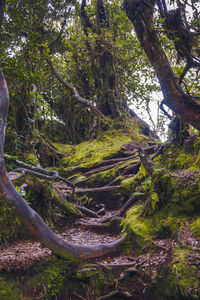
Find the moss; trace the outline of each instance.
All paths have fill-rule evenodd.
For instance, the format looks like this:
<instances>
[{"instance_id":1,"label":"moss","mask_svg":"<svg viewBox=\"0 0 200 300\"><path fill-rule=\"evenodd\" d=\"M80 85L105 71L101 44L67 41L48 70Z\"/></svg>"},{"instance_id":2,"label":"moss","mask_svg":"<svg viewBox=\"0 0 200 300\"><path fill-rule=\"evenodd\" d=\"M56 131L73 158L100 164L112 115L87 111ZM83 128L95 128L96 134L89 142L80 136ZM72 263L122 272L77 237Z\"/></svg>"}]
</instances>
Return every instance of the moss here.
<instances>
[{"instance_id":1,"label":"moss","mask_svg":"<svg viewBox=\"0 0 200 300\"><path fill-rule=\"evenodd\" d=\"M190 225L189 227L191 230L195 238L199 238L200 236L200 217L197 217Z\"/></svg>"},{"instance_id":2,"label":"moss","mask_svg":"<svg viewBox=\"0 0 200 300\"><path fill-rule=\"evenodd\" d=\"M23 274L15 273L8 274L0 273L0 300L21 300L25 299L29 300L42 299L52 299L54 296L57 300L57 296L60 295L65 285L72 277L72 273L71 264L69 261L52 256L51 258L36 265L31 268L31 272L30 270L23 271Z\"/></svg>"},{"instance_id":3,"label":"moss","mask_svg":"<svg viewBox=\"0 0 200 300\"><path fill-rule=\"evenodd\" d=\"M198 270L196 266L188 263L187 256L191 254L190 250L186 249L178 249L178 248L174 250L172 261L167 264L158 274L154 279L152 283L153 283L153 288L155 292L155 298L163 300L166 299L195 299L195 300L199 299L200 293L200 287L199 280L197 274L198 274Z\"/></svg>"},{"instance_id":4,"label":"moss","mask_svg":"<svg viewBox=\"0 0 200 300\"><path fill-rule=\"evenodd\" d=\"M126 129L116 129L114 124L112 128L106 131L99 133L96 139L88 141L86 141L74 146L70 145L54 144L54 145L58 151L68 156L61 160L61 165L67 167L71 167L79 165L83 165L86 166L100 161L106 158L117 157L121 153L121 149L123 145L133 141L133 140L139 142L144 145L147 145L148 137L144 136L139 133L139 125L133 120L127 123Z\"/></svg>"},{"instance_id":5,"label":"moss","mask_svg":"<svg viewBox=\"0 0 200 300\"><path fill-rule=\"evenodd\" d=\"M138 188L141 184L144 178L144 176L140 170L136 175L127 179L122 180L121 184L120 184L122 191L122 192L125 196L129 196L137 190L137 186Z\"/></svg>"},{"instance_id":6,"label":"moss","mask_svg":"<svg viewBox=\"0 0 200 300\"><path fill-rule=\"evenodd\" d=\"M36 178L31 178L28 182L28 190L26 198L27 200L30 204L46 221L50 226L54 228L55 224L57 223L57 219L55 216L55 206L60 209L61 212L69 216L78 215L78 211L75 206L75 205L64 199L59 195L51 184L50 185L48 181L43 180L39 180Z\"/></svg>"},{"instance_id":7,"label":"moss","mask_svg":"<svg viewBox=\"0 0 200 300\"><path fill-rule=\"evenodd\" d=\"M112 272L112 268L110 268L102 269L101 267L97 267L93 268L85 266L84 269L82 266L76 273L76 277L78 278L79 282L79 291L80 289L80 285L82 285L84 290L84 284L87 283L88 289L89 292L92 297L92 299L96 299L100 297L103 293L104 294L108 293L107 289L110 287L115 285L115 277L113 273Z\"/></svg>"},{"instance_id":8,"label":"moss","mask_svg":"<svg viewBox=\"0 0 200 300\"><path fill-rule=\"evenodd\" d=\"M173 276L175 280L176 287L179 287L181 290L181 294L186 298L194 299L198 299L200 286L199 281L196 275L197 271L197 267L195 265L189 264L188 265L187 256L191 253L189 250L185 249L176 249L173 255L173 259L171 271Z\"/></svg>"},{"instance_id":9,"label":"moss","mask_svg":"<svg viewBox=\"0 0 200 300\"><path fill-rule=\"evenodd\" d=\"M0 244L4 244L4 243L16 240L21 235L25 234L25 231L24 226L22 226L19 220L8 205L1 195L0 196Z\"/></svg>"},{"instance_id":10,"label":"moss","mask_svg":"<svg viewBox=\"0 0 200 300\"><path fill-rule=\"evenodd\" d=\"M22 292L18 286L18 281L14 279L4 275L2 277L0 273L0 299L3 300L23 300L23 294Z\"/></svg>"},{"instance_id":11,"label":"moss","mask_svg":"<svg viewBox=\"0 0 200 300\"><path fill-rule=\"evenodd\" d=\"M29 164L31 164L35 166L38 164L38 159L34 154L30 153L25 156L25 161Z\"/></svg>"},{"instance_id":12,"label":"moss","mask_svg":"<svg viewBox=\"0 0 200 300\"><path fill-rule=\"evenodd\" d=\"M127 213L126 217L122 222L122 224L124 228L124 230L130 233L130 231L134 232L137 236L141 237L145 240L153 237L154 231L152 224L152 220L149 218L138 218L143 208L143 205L139 204L131 208Z\"/></svg>"},{"instance_id":13,"label":"moss","mask_svg":"<svg viewBox=\"0 0 200 300\"><path fill-rule=\"evenodd\" d=\"M64 212L64 213L69 215L71 214L78 215L78 211L74 205L65 199L61 198L57 192L52 188L50 186L46 186L45 192L44 195L46 199L50 197L51 201L56 205L61 208Z\"/></svg>"},{"instance_id":14,"label":"moss","mask_svg":"<svg viewBox=\"0 0 200 300\"><path fill-rule=\"evenodd\" d=\"M126 143L131 142L131 137L123 132L117 131L107 131L106 133L102 134L92 141L87 141L82 143L78 145L73 147L74 153L69 153L71 154L70 158L68 157L62 159L61 164L66 166L87 165L93 164L102 160L106 158L115 156L120 150L123 144Z\"/></svg>"},{"instance_id":15,"label":"moss","mask_svg":"<svg viewBox=\"0 0 200 300\"><path fill-rule=\"evenodd\" d=\"M117 174L117 168L113 168L106 171L104 171L94 174L91 178L87 180L87 183L92 186L94 186L96 187L105 185L109 183L116 178Z\"/></svg>"}]
</instances>

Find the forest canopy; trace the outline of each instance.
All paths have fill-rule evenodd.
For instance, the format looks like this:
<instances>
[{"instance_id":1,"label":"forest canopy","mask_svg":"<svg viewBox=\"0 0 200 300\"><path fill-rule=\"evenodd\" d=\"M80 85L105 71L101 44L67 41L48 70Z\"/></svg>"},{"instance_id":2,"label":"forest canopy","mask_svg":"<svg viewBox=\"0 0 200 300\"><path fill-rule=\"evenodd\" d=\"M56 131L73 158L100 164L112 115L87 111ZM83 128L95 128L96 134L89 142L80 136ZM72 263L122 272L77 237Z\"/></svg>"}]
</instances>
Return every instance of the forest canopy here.
<instances>
[{"instance_id":1,"label":"forest canopy","mask_svg":"<svg viewBox=\"0 0 200 300\"><path fill-rule=\"evenodd\" d=\"M103 115L113 118L121 118L124 113L130 113L129 109L140 108L150 116L150 124L154 131L162 132L164 123L173 113L166 113L167 107L197 128L199 113L198 99L200 91L199 82L199 8L198 1L143 1L72 1L19 1L7 1L1 33L1 53L0 62L9 86L11 104L8 123L8 130L13 137L11 141L18 140L16 147L23 148L28 141L36 141L41 133L45 131L54 139L60 135L59 139L64 142L77 143L92 136L99 125L99 116ZM161 104L157 94L161 89L163 93L163 99ZM153 116L149 106L155 101ZM145 17L144 21L140 15L140 11ZM155 53L149 49L154 47ZM2 8L6 1L2 1ZM1 15L1 24L3 19Z\"/></svg>"}]
</instances>

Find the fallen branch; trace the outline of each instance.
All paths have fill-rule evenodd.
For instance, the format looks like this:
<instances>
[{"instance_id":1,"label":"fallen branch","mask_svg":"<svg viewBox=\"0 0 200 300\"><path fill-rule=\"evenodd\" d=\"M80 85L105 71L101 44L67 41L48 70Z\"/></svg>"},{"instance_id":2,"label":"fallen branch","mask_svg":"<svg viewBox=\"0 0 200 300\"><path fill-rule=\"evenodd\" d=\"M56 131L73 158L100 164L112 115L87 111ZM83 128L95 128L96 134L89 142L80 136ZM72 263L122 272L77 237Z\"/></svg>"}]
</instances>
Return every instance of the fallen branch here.
<instances>
[{"instance_id":1,"label":"fallen branch","mask_svg":"<svg viewBox=\"0 0 200 300\"><path fill-rule=\"evenodd\" d=\"M98 218L99 217L98 213L95 212L83 206L76 205L76 208L82 212L89 216Z\"/></svg>"},{"instance_id":2,"label":"fallen branch","mask_svg":"<svg viewBox=\"0 0 200 300\"><path fill-rule=\"evenodd\" d=\"M110 298L116 295L119 295L119 291L118 290L114 290L116 291L113 291L106 295L101 297L97 298L97 300L102 300Z\"/></svg>"},{"instance_id":3,"label":"fallen branch","mask_svg":"<svg viewBox=\"0 0 200 300\"><path fill-rule=\"evenodd\" d=\"M99 223L94 223L96 222L91 223L87 223L83 221L80 220L76 223L78 224L88 228L96 228L100 229L98 228L105 229L109 229L109 226L107 224Z\"/></svg>"},{"instance_id":4,"label":"fallen branch","mask_svg":"<svg viewBox=\"0 0 200 300\"><path fill-rule=\"evenodd\" d=\"M31 208L23 198L17 191L9 179L4 160L3 156L3 152L5 139L5 132L7 121L9 98L7 86L4 76L2 71L0 69L0 116L1 120L0 125L0 191L4 198L8 203L10 207L19 218L22 223L29 228L32 234L51 250L61 256L69 259L82 258L88 258L100 256L116 251L117 248L124 238L124 236L117 240L113 242L109 243L101 243L94 245L76 245L72 243L66 241L52 231L38 214L38 213Z\"/></svg>"},{"instance_id":5,"label":"fallen branch","mask_svg":"<svg viewBox=\"0 0 200 300\"><path fill-rule=\"evenodd\" d=\"M75 193L81 193L96 192L102 192L118 189L122 188L121 187L120 185L116 186L107 186L96 188L81 189L77 189L76 188Z\"/></svg>"}]
</instances>

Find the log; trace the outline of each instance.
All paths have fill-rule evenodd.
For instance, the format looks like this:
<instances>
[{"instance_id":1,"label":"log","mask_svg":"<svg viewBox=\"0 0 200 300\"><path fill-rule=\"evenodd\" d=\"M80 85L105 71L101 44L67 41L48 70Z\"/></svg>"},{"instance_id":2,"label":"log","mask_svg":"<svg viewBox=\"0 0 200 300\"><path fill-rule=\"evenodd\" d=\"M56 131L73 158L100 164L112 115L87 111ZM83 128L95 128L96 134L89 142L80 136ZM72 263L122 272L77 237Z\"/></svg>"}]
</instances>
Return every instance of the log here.
<instances>
[{"instance_id":1,"label":"log","mask_svg":"<svg viewBox=\"0 0 200 300\"><path fill-rule=\"evenodd\" d=\"M32 233L41 243L45 245L55 253L60 256L68 258L73 260L77 258L88 258L101 256L116 251L117 247L122 241L124 238L124 236L113 242L109 243L99 243L95 245L76 245L72 243L66 241L52 231L38 214L38 213L31 208L23 198L17 191L9 179L4 160L3 153L5 139L5 135L7 120L9 102L9 98L7 86L2 70L0 69L0 139L0 191L6 201L19 218L22 223L29 228Z\"/></svg>"}]
</instances>

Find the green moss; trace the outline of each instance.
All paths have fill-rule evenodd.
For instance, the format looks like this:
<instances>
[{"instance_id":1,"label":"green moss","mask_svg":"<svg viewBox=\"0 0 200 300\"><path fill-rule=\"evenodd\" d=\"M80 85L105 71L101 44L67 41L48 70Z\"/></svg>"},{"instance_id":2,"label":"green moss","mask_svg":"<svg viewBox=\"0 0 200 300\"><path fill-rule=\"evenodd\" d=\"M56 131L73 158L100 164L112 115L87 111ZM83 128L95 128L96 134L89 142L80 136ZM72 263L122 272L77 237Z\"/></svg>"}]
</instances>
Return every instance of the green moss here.
<instances>
[{"instance_id":1,"label":"green moss","mask_svg":"<svg viewBox=\"0 0 200 300\"><path fill-rule=\"evenodd\" d=\"M153 289L155 292L155 299L159 299L163 300L168 299L191 299L198 300L200 295L200 285L197 274L198 274L198 270L196 266L191 264L187 260L187 256L191 254L190 250L184 249L180 249L176 248L173 254L172 261L165 265L154 279L152 283L153 283Z\"/></svg>"},{"instance_id":2,"label":"green moss","mask_svg":"<svg viewBox=\"0 0 200 300\"><path fill-rule=\"evenodd\" d=\"M30 153L26 155L25 160L28 164L31 164L36 166L38 163L38 159L34 154Z\"/></svg>"},{"instance_id":3,"label":"green moss","mask_svg":"<svg viewBox=\"0 0 200 300\"><path fill-rule=\"evenodd\" d=\"M138 218L143 208L143 205L139 204L131 208L127 213L126 217L123 221L122 223L125 229L125 230L130 231L130 230L134 232L136 234L145 238L149 238L152 237L153 230L152 229L152 222L150 219L144 218Z\"/></svg>"},{"instance_id":4,"label":"green moss","mask_svg":"<svg viewBox=\"0 0 200 300\"><path fill-rule=\"evenodd\" d=\"M109 183L116 178L117 174L117 168L113 168L106 171L103 171L95 174L88 180L87 181L88 184L96 187L105 185Z\"/></svg>"},{"instance_id":5,"label":"green moss","mask_svg":"<svg viewBox=\"0 0 200 300\"><path fill-rule=\"evenodd\" d=\"M74 153L71 153L70 160L68 156L62 160L61 164L66 166L87 165L93 164L106 158L111 157L117 154L120 150L123 144L131 142L131 138L130 135L126 134L122 131L107 131L106 133L102 134L92 141L87 141L82 143L78 145L73 147Z\"/></svg>"},{"instance_id":6,"label":"green moss","mask_svg":"<svg viewBox=\"0 0 200 300\"><path fill-rule=\"evenodd\" d=\"M197 217L190 225L189 227L191 230L195 238L199 238L200 236L200 217Z\"/></svg>"},{"instance_id":7,"label":"green moss","mask_svg":"<svg viewBox=\"0 0 200 300\"><path fill-rule=\"evenodd\" d=\"M0 196L0 244L4 244L4 243L12 241L17 239L18 237L19 239L20 234L24 234L25 232L24 226L22 226L19 220L8 205L1 195Z\"/></svg>"},{"instance_id":8,"label":"green moss","mask_svg":"<svg viewBox=\"0 0 200 300\"><path fill-rule=\"evenodd\" d=\"M102 269L101 267L97 267L93 268L85 266L84 269L82 266L76 273L76 277L78 278L79 282L79 288L80 290L80 285L82 285L84 290L84 284L87 283L88 289L92 298L92 299L96 299L100 297L103 293L104 294L109 292L106 292L107 288L108 288L115 285L115 277L113 273L112 272L112 268L110 268Z\"/></svg>"},{"instance_id":9,"label":"green moss","mask_svg":"<svg viewBox=\"0 0 200 300\"><path fill-rule=\"evenodd\" d=\"M139 133L139 126L136 122L132 120L132 122L128 122L126 129L116 129L116 126L104 132L99 133L96 139L88 141L83 142L78 145L73 145L75 146L70 145L54 144L54 145L58 151L68 156L61 160L61 165L67 167L65 166L71 167L75 166L82 165L86 166L100 161L106 158L117 157L121 153L120 150L124 144L132 142L133 140L139 142L144 145L146 145L149 137L144 136Z\"/></svg>"},{"instance_id":10,"label":"green moss","mask_svg":"<svg viewBox=\"0 0 200 300\"><path fill-rule=\"evenodd\" d=\"M23 274L15 273L6 274L4 273L0 273L0 300L21 300L25 299L29 300L42 299L51 299L60 295L67 282L72 278L71 262L64 259L61 259L54 256L45 261L45 260L32 267L31 272L28 270L23 271Z\"/></svg>"},{"instance_id":11,"label":"green moss","mask_svg":"<svg viewBox=\"0 0 200 300\"><path fill-rule=\"evenodd\" d=\"M176 249L173 256L174 256L172 264L172 274L178 287L181 289L181 292L184 297L188 297L190 299L198 299L200 283L196 275L197 271L197 267L195 265L189 264L188 264L187 260L187 256L191 253L189 250L185 249Z\"/></svg>"},{"instance_id":12,"label":"green moss","mask_svg":"<svg viewBox=\"0 0 200 300\"><path fill-rule=\"evenodd\" d=\"M121 184L120 184L122 191L122 192L125 196L129 196L136 191L137 187L139 187L141 184L144 178L144 176L140 170L136 175L127 179L122 180Z\"/></svg>"},{"instance_id":13,"label":"green moss","mask_svg":"<svg viewBox=\"0 0 200 300\"><path fill-rule=\"evenodd\" d=\"M0 299L3 300L23 300L23 294L18 285L19 283L18 281L14 279L4 275L3 277L0 273Z\"/></svg>"}]
</instances>

